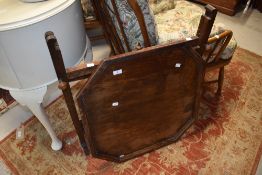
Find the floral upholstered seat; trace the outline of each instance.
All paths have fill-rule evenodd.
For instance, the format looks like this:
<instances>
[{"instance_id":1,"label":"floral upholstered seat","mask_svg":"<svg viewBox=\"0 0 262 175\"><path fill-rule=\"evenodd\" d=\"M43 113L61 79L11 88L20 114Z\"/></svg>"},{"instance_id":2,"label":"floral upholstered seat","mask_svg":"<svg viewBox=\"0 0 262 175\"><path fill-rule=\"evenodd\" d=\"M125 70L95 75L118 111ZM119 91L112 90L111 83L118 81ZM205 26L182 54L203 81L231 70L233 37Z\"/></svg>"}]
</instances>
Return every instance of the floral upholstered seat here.
<instances>
[{"instance_id":1,"label":"floral upholstered seat","mask_svg":"<svg viewBox=\"0 0 262 175\"><path fill-rule=\"evenodd\" d=\"M176 1L174 0L150 0L148 1L150 6L152 10L155 15L168 10L174 9L176 5Z\"/></svg>"},{"instance_id":2,"label":"floral upholstered seat","mask_svg":"<svg viewBox=\"0 0 262 175\"><path fill-rule=\"evenodd\" d=\"M200 19L203 12L203 9L196 5L187 1L174 1L175 5L174 6L175 8L170 10L166 10L159 13L155 14L155 18L157 26L158 33L159 39L159 43L163 43L174 40L179 40L194 36L196 35ZM233 37L220 57L223 59L230 59L233 54L235 50L237 45L236 41ZM222 24L218 24L214 23L212 31L210 37L214 36L223 32L226 28Z\"/></svg>"},{"instance_id":3,"label":"floral upholstered seat","mask_svg":"<svg viewBox=\"0 0 262 175\"><path fill-rule=\"evenodd\" d=\"M144 14L147 26L147 31L150 35L149 37L153 44L162 44L170 41L179 40L191 37L196 35L200 20L201 16L205 11L200 7L190 2L182 0L179 1L175 0L136 0L139 4L141 9ZM129 46L133 51L138 44L143 47L143 43L141 35L141 31L138 26L137 18L136 18L126 0L117 0L116 5L118 6L120 17L124 26L125 34L126 32ZM230 59L235 51L237 44L233 37L221 55L221 59ZM83 9L86 17L93 14L93 9L91 5L90 0L82 0ZM226 30L223 24L217 24L215 23L211 32L210 37L220 34ZM126 51L127 51L126 47L124 44L124 40L121 34L120 29L115 19L113 19L117 27L117 31ZM112 7L110 4L110 0L105 0L111 8L110 12L113 11ZM152 12L148 12L147 1L149 2L150 10ZM115 18L113 14L111 14L111 18ZM207 46L212 48L212 45Z\"/></svg>"}]
</instances>

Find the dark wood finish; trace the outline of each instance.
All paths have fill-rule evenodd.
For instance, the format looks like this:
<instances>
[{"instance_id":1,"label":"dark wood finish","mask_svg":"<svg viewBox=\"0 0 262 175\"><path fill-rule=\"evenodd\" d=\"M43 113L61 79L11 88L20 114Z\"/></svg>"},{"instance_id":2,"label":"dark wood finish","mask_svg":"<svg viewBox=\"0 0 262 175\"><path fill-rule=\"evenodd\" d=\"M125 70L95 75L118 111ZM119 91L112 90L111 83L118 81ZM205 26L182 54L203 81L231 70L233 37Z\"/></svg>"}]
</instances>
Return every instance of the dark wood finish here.
<instances>
[{"instance_id":1,"label":"dark wood finish","mask_svg":"<svg viewBox=\"0 0 262 175\"><path fill-rule=\"evenodd\" d=\"M118 37L116 29L113 22L112 21L107 9L108 8L106 4L99 1L93 1L95 11L99 11L98 16L99 14L100 23L102 24L104 32L105 38L109 44L110 44L112 53L115 54L124 53L124 48L122 45L120 38Z\"/></svg>"},{"instance_id":2,"label":"dark wood finish","mask_svg":"<svg viewBox=\"0 0 262 175\"><path fill-rule=\"evenodd\" d=\"M85 86L79 93L77 97L84 116L82 117L86 131L88 134L88 141L92 155L99 158L106 159L111 161L122 162L176 141L192 123L198 117L199 101L203 77L203 63L201 57L191 48L198 44L198 39L186 42L174 43L168 45L151 47L135 52L120 55L104 60L90 78ZM122 69L123 73L120 75L113 76L113 71ZM117 102L118 106L112 107L113 102ZM181 67L176 67L176 64L181 64Z\"/></svg>"},{"instance_id":3,"label":"dark wood finish","mask_svg":"<svg viewBox=\"0 0 262 175\"><path fill-rule=\"evenodd\" d=\"M58 78L60 82L59 86L62 90L72 119L81 143L86 153L90 153L86 145L88 144L93 156L104 159L119 162L125 161L173 142L177 140L198 117L199 104L199 100L201 92L201 87L204 75L203 71L204 67L203 61L193 47L197 46L199 42L198 38L194 38L190 41L184 41L176 42L161 46L148 47L141 50L115 56L104 60L100 63L96 63L94 67L89 68L82 64L71 68L65 69L61 53L55 37L52 32L47 32L46 37L48 46ZM78 118L70 87L68 82L86 78L90 78L87 83L77 96L83 114L81 122ZM123 72L122 76L113 76L111 71L122 68ZM117 99L120 104L118 108L112 108L112 102ZM182 65L176 67L177 63Z\"/></svg>"},{"instance_id":4,"label":"dark wood finish","mask_svg":"<svg viewBox=\"0 0 262 175\"><path fill-rule=\"evenodd\" d=\"M66 69L67 79L63 81L68 82L69 82L85 79L89 78L94 71L97 67L98 64L99 66L99 62L93 62L94 64L94 66L89 68L87 68L87 65L83 62L81 63L75 67L68 68Z\"/></svg>"},{"instance_id":5,"label":"dark wood finish","mask_svg":"<svg viewBox=\"0 0 262 175\"><path fill-rule=\"evenodd\" d=\"M99 21L95 19L86 19L84 23L84 24L86 31L95 30L97 29L102 28L102 27ZM92 36L88 36L91 42L93 41L102 40L100 39L105 39L104 31L102 31L102 32L96 35Z\"/></svg>"},{"instance_id":6,"label":"dark wood finish","mask_svg":"<svg viewBox=\"0 0 262 175\"><path fill-rule=\"evenodd\" d=\"M228 15L232 16L235 15L236 11L238 6L241 1L242 0L191 0L193 1L202 3L207 4L209 4L215 7L221 12Z\"/></svg>"},{"instance_id":7,"label":"dark wood finish","mask_svg":"<svg viewBox=\"0 0 262 175\"><path fill-rule=\"evenodd\" d=\"M262 11L262 0L254 0L254 8L258 9L261 13Z\"/></svg>"},{"instance_id":8,"label":"dark wood finish","mask_svg":"<svg viewBox=\"0 0 262 175\"><path fill-rule=\"evenodd\" d=\"M201 54L202 55L206 48L206 45L212 29L217 13L217 10L212 6L208 5L204 7L206 8L205 14L201 16L200 23L196 34L199 38L200 43L199 44L200 48L199 51Z\"/></svg>"},{"instance_id":9,"label":"dark wood finish","mask_svg":"<svg viewBox=\"0 0 262 175\"><path fill-rule=\"evenodd\" d=\"M145 48L146 47L152 46L151 45L148 32L147 31L145 20L142 12L140 7L137 2L137 1L132 0L128 0L128 2L135 13L137 17L137 18L141 31L144 41Z\"/></svg>"},{"instance_id":10,"label":"dark wood finish","mask_svg":"<svg viewBox=\"0 0 262 175\"><path fill-rule=\"evenodd\" d=\"M206 5L205 9L205 13L202 15L196 35L199 37L199 47L197 50L200 54L204 56L203 54L209 52L210 56L216 54L216 59L221 59L218 57L227 45L229 41L223 43L224 45L220 50L219 55L216 51L214 54L215 50L209 51L206 50L207 44L213 41L218 41L217 37L212 39L209 37L217 14L217 9L210 5ZM98 0L96 7L100 10L101 20L105 30L107 34L108 32L107 39L109 43L111 43L112 48L115 54L125 53L126 51L124 49L123 44L120 39L110 15L109 16L109 11L108 7L105 2L105 0ZM148 41L148 34L143 34L147 31L142 12L136 1L127 0L133 10L139 22L139 26L140 26L144 41ZM206 64L206 70L213 68L215 68L214 65L218 65L216 66L221 69L221 65L226 65L231 61L225 61L221 60L223 61L218 61L210 63L208 61ZM218 89L217 94L221 94L221 87L223 83L223 72L224 71L220 70L219 79L221 81L216 81L213 83L218 83ZM122 27L122 23L120 20L119 15L118 17L118 25ZM121 35L126 37L127 33L122 31ZM220 37L228 35L226 30ZM222 40L219 40L221 46ZM113 2L116 0L110 0ZM119 13L115 13L116 16ZM127 45L127 42L124 43ZM230 38L233 36L229 37Z\"/></svg>"},{"instance_id":11,"label":"dark wood finish","mask_svg":"<svg viewBox=\"0 0 262 175\"><path fill-rule=\"evenodd\" d=\"M126 34L124 30L124 27L122 22L120 18L120 17L116 4L117 3L113 0L114 1L111 1L113 7L114 8L110 10L114 10L114 13L116 17L117 21L119 25L120 30L122 34L126 47L128 51L132 51L131 50L129 46ZM109 10L109 6L106 7L108 7L107 10ZM109 11L108 12L109 14Z\"/></svg>"},{"instance_id":12,"label":"dark wood finish","mask_svg":"<svg viewBox=\"0 0 262 175\"><path fill-rule=\"evenodd\" d=\"M205 84L216 83L218 83L218 88L216 93L217 95L221 95L224 78L224 66L228 65L230 62L232 58L225 60L221 59L221 55L231 39L233 34L232 31L228 30L226 30L226 31L222 33L211 38L209 38L208 43L209 44L213 44L214 46L213 48L205 50L205 51L202 56L206 61L205 66L206 73L207 72L215 69L219 69L218 79L214 81L205 82Z\"/></svg>"},{"instance_id":13,"label":"dark wood finish","mask_svg":"<svg viewBox=\"0 0 262 175\"><path fill-rule=\"evenodd\" d=\"M84 135L84 131L83 126L80 120L79 120L75 105L70 87L69 83L68 83L70 79L68 79L67 75L62 56L57 40L54 35L53 32L47 32L45 35L46 40L48 47L55 69L58 79L60 82L59 88L60 87L63 93L69 112L74 126L76 130L76 132L78 136L82 147L85 153L85 154L89 154L89 150L85 141Z\"/></svg>"},{"instance_id":14,"label":"dark wood finish","mask_svg":"<svg viewBox=\"0 0 262 175\"><path fill-rule=\"evenodd\" d=\"M103 36L106 40L108 43L110 45L112 54L117 54L125 52L120 39L118 36L114 25L109 17L110 16L107 10L104 10L108 7L103 3L101 4L100 0L91 0L94 10L96 18L95 18L101 25L101 26L103 30ZM91 38L91 40L94 39L99 39L102 37L100 36L96 37ZM121 50L123 52L118 52Z\"/></svg>"},{"instance_id":15,"label":"dark wood finish","mask_svg":"<svg viewBox=\"0 0 262 175\"><path fill-rule=\"evenodd\" d=\"M205 45L205 42L210 32L215 16L216 11L211 7L207 6L205 15L202 17L197 35L201 38L199 39L194 38L190 41L180 41L160 46L147 47L138 51L126 53L109 14L107 7L103 0L94 1L96 7L100 9L99 17L105 29L105 36L110 43L115 54L124 53L104 60L100 63L96 63L94 67L88 68L84 65L80 65L73 68L65 69L61 53L55 37L51 32L46 33L46 38L48 46L58 78L60 82L59 86L62 90L73 122L82 145L87 155L90 152L86 145L88 144L92 154L96 157L119 162L127 160L173 142L179 138L198 116L199 100L204 75L203 70L208 71L216 68L220 68L219 79L215 82L219 83L218 91L220 91L223 83L224 65L228 64L230 60L225 61L220 59L220 55L225 48L232 36L232 32L228 31L209 39ZM85 86L80 92L78 96L78 100L81 108L84 113L81 120L79 120L69 84L69 82L86 78L90 78ZM140 20L139 24L141 28L146 28L145 23L142 22L141 11L134 11ZM123 73L118 76L113 76L111 72L118 69L122 69ZM203 49L209 43L214 43L214 49ZM120 103L116 108L112 108L113 101ZM201 58L195 50L197 45L200 50ZM181 63L181 67L176 69L176 63ZM136 9L136 4L133 4L131 8ZM207 62L205 64L202 58L206 58ZM208 62L213 57L214 61ZM202 34L203 31L208 33Z\"/></svg>"},{"instance_id":16,"label":"dark wood finish","mask_svg":"<svg viewBox=\"0 0 262 175\"><path fill-rule=\"evenodd\" d=\"M101 27L101 26L100 22L96 19L94 18L90 18L92 19L85 19L85 23L84 24L86 29L92 29L96 28Z\"/></svg>"},{"instance_id":17,"label":"dark wood finish","mask_svg":"<svg viewBox=\"0 0 262 175\"><path fill-rule=\"evenodd\" d=\"M104 40L105 39L105 35L103 34L99 34L101 35L89 36L89 38L91 42L99 40Z\"/></svg>"}]
</instances>

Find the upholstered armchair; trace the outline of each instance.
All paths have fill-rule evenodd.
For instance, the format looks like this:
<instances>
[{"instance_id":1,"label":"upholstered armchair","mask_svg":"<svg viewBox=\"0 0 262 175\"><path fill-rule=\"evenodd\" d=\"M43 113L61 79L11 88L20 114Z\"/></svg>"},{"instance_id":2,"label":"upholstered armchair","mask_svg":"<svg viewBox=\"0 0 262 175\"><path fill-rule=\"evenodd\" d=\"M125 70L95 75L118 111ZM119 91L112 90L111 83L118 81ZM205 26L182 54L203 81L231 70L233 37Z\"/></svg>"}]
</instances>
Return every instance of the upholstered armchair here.
<instances>
[{"instance_id":1,"label":"upholstered armchair","mask_svg":"<svg viewBox=\"0 0 262 175\"><path fill-rule=\"evenodd\" d=\"M127 0L117 0L113 1L109 0L101 0L97 1L87 0L83 0L83 8L86 16L90 15L94 15L96 11L104 28L108 40L112 47L112 50L115 54L128 52L133 50L154 45L167 43L172 41L187 40L194 36L199 36L201 41L200 46L202 47L199 51L206 64L206 72L215 68L219 69L218 79L207 83L218 83L218 87L217 94L221 94L221 92L224 76L224 66L229 63L236 48L237 44L234 38L232 38L232 32L222 24L214 23L216 11L209 6L209 9L205 10L199 6L191 2L182 0L178 1L174 0L139 0L135 1ZM206 12L206 20L201 20L201 16ZM210 16L210 8L212 9L214 14ZM91 2L86 1L92 1L94 8L90 6ZM139 21L140 18L144 20Z\"/></svg>"}]
</instances>

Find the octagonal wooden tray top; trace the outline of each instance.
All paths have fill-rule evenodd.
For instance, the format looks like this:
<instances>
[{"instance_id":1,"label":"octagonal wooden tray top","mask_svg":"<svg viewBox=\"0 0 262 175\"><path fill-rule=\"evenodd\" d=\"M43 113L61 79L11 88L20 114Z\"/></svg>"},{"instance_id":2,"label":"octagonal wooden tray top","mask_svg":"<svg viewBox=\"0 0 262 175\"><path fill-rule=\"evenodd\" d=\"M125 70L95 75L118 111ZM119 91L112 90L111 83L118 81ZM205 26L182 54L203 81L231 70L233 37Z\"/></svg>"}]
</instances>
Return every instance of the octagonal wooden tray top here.
<instances>
[{"instance_id":1,"label":"octagonal wooden tray top","mask_svg":"<svg viewBox=\"0 0 262 175\"><path fill-rule=\"evenodd\" d=\"M200 84L202 83L203 75L203 68L201 59L192 48L196 43L196 41L192 41L149 48L129 54L121 55L104 60L93 74L85 86L77 96L80 107L83 113L82 120L85 131L85 136L93 156L100 158L119 162L127 160L173 142L179 138L182 134L192 123L197 118L199 105Z\"/></svg>"}]
</instances>

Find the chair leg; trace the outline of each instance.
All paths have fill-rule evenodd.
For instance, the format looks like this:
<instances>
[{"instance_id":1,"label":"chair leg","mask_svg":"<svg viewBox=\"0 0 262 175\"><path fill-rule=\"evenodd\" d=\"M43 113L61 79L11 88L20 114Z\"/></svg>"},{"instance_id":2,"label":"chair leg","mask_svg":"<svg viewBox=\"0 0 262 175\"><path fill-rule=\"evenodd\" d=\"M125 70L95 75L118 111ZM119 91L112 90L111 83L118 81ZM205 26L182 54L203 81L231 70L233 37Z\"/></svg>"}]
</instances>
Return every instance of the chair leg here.
<instances>
[{"instance_id":1,"label":"chair leg","mask_svg":"<svg viewBox=\"0 0 262 175\"><path fill-rule=\"evenodd\" d=\"M50 32L46 32L45 36L48 47L52 60L58 79L60 83L59 84L59 89L61 89L63 93L65 100L67 106L74 126L76 131L79 138L79 140L85 154L87 155L89 154L89 150L86 143L84 135L84 129L81 121L79 120L78 115L75 104L72 94L67 75L66 70L61 52L56 37L55 37L53 32L49 31Z\"/></svg>"},{"instance_id":2,"label":"chair leg","mask_svg":"<svg viewBox=\"0 0 262 175\"><path fill-rule=\"evenodd\" d=\"M65 101L69 111L72 121L79 139L80 143L85 154L85 155L89 155L90 152L84 136L84 129L81 121L79 120L78 115L73 97L70 86L68 82L60 82L59 85L59 89L61 89L63 93Z\"/></svg>"},{"instance_id":3,"label":"chair leg","mask_svg":"<svg viewBox=\"0 0 262 175\"><path fill-rule=\"evenodd\" d=\"M221 67L219 71L218 82L218 88L216 94L216 95L220 96L222 92L222 88L224 80L224 67L222 67L222 69Z\"/></svg>"}]
</instances>

